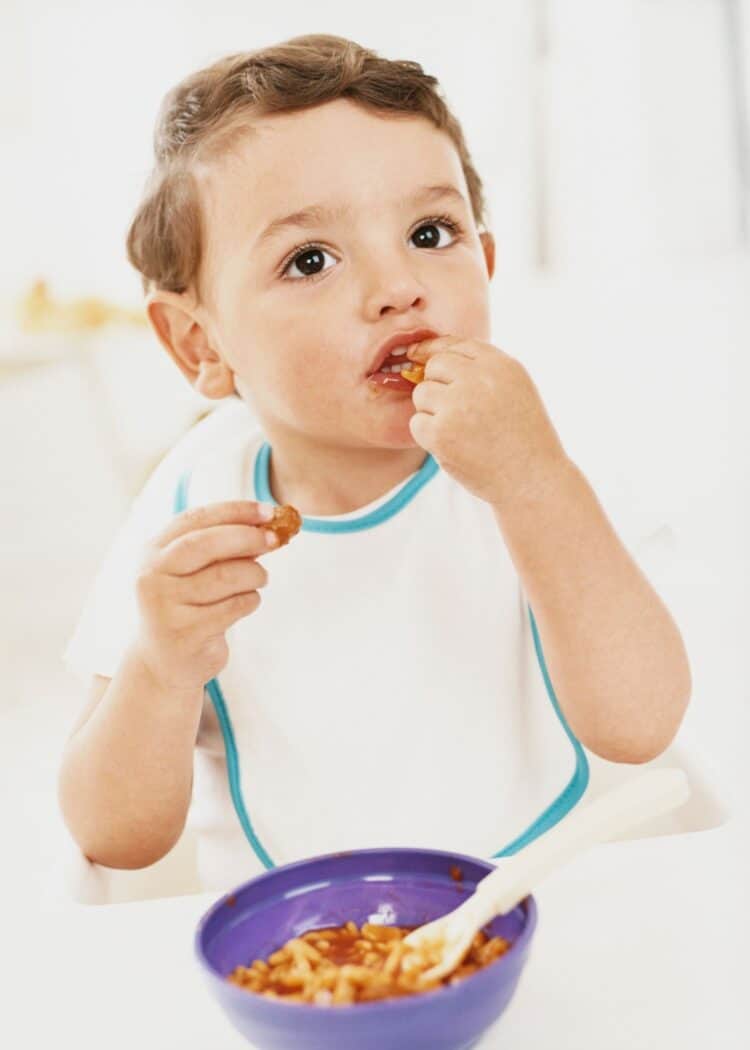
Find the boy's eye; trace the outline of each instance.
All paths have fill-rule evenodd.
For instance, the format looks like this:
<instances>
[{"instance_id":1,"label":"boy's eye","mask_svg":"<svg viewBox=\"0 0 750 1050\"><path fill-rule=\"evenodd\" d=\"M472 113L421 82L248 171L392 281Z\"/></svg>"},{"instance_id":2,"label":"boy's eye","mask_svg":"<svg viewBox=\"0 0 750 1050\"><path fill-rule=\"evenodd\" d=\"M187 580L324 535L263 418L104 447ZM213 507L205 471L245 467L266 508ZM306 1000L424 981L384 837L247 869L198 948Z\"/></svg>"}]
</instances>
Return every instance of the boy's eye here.
<instances>
[{"instance_id":1,"label":"boy's eye","mask_svg":"<svg viewBox=\"0 0 750 1050\"><path fill-rule=\"evenodd\" d=\"M294 281L314 279L332 267L325 267L324 256L330 254L318 245L312 244L295 249L295 253L282 268L281 276ZM446 244L440 242L440 227L448 231L454 239L462 233L459 224L446 216L422 222L410 236L419 248L443 248L451 246L453 239ZM293 273L296 266L297 274Z\"/></svg>"},{"instance_id":2,"label":"boy's eye","mask_svg":"<svg viewBox=\"0 0 750 1050\"><path fill-rule=\"evenodd\" d=\"M293 257L283 271L284 274L291 273L291 279L295 280L312 277L324 272L323 265L323 256L329 253L317 246L313 246L302 251ZM295 275L292 272L295 265L301 272Z\"/></svg>"},{"instance_id":3,"label":"boy's eye","mask_svg":"<svg viewBox=\"0 0 750 1050\"><path fill-rule=\"evenodd\" d=\"M439 243L440 239L439 229L441 226L449 231L454 237L457 232L456 223L443 221L437 222L432 222L424 223L414 231L411 238L418 238L418 247L434 248L439 247L444 247L447 245Z\"/></svg>"}]
</instances>

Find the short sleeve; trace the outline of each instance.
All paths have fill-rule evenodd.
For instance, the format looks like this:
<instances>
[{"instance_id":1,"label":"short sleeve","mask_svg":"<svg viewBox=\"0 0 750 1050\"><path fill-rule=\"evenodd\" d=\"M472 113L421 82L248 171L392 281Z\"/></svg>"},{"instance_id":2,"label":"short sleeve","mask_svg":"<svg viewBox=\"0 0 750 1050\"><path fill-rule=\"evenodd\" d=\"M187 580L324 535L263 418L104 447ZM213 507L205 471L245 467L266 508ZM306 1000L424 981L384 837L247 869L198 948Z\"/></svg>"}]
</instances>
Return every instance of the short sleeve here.
<instances>
[{"instance_id":1,"label":"short sleeve","mask_svg":"<svg viewBox=\"0 0 750 1050\"><path fill-rule=\"evenodd\" d=\"M233 398L212 411L191 428L159 463L132 504L98 570L73 633L63 653L63 660L76 675L87 682L94 674L113 678L124 653L136 636L138 627L138 612L135 582L147 544L168 524L174 513L174 497L180 478L203 451L222 439L224 434L251 425L251 417L243 402Z\"/></svg>"}]
</instances>

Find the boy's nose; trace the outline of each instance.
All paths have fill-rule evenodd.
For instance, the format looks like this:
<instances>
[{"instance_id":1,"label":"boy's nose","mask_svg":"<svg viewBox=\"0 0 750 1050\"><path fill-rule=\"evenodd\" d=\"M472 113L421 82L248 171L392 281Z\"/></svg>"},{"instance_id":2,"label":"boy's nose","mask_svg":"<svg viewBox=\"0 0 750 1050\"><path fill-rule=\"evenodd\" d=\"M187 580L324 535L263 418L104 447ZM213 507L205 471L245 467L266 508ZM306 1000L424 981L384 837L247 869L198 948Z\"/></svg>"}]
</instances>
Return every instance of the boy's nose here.
<instances>
[{"instance_id":1,"label":"boy's nose","mask_svg":"<svg viewBox=\"0 0 750 1050\"><path fill-rule=\"evenodd\" d=\"M417 307L424 307L426 300L426 290L411 270L408 263L401 257L391 254L375 263L370 256L369 265L365 262L366 271L363 276L364 298L364 309L368 319L375 320L390 312L401 313Z\"/></svg>"}]
</instances>

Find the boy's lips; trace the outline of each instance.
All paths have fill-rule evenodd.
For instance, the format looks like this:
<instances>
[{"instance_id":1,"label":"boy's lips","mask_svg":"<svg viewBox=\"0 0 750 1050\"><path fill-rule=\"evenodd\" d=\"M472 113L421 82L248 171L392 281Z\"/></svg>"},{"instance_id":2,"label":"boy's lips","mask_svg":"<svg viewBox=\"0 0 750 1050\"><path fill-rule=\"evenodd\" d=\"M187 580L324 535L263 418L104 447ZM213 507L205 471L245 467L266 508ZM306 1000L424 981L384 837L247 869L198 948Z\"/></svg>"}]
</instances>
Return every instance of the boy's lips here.
<instances>
[{"instance_id":1,"label":"boy's lips","mask_svg":"<svg viewBox=\"0 0 750 1050\"><path fill-rule=\"evenodd\" d=\"M375 381L380 385L397 386L392 382L387 383L381 382L388 376L393 380L399 379L399 389L412 389L413 385L394 373L381 373L382 366L402 363L406 363L406 357L404 353L393 356L394 351L428 339L438 338L438 333L432 329L421 328L419 329L405 330L395 333L382 343L375 353L371 366L367 373L366 378Z\"/></svg>"},{"instance_id":2,"label":"boy's lips","mask_svg":"<svg viewBox=\"0 0 750 1050\"><path fill-rule=\"evenodd\" d=\"M368 377L368 382L373 386L381 390L398 391L407 393L411 395L415 388L414 383L409 381L399 374L395 373L388 373L378 372Z\"/></svg>"}]
</instances>

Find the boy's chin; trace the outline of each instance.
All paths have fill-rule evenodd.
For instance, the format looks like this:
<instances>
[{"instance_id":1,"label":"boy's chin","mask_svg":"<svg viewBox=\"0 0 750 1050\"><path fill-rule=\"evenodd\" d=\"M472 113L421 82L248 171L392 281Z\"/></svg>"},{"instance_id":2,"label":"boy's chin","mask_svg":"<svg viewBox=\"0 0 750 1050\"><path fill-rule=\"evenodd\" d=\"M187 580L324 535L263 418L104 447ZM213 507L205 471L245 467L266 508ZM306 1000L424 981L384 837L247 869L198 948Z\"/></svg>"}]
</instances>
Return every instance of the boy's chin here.
<instances>
[{"instance_id":1,"label":"boy's chin","mask_svg":"<svg viewBox=\"0 0 750 1050\"><path fill-rule=\"evenodd\" d=\"M369 442L382 448L386 448L396 451L405 451L417 448L417 444L410 431L407 421L402 424L378 427L374 427L366 436Z\"/></svg>"}]
</instances>

